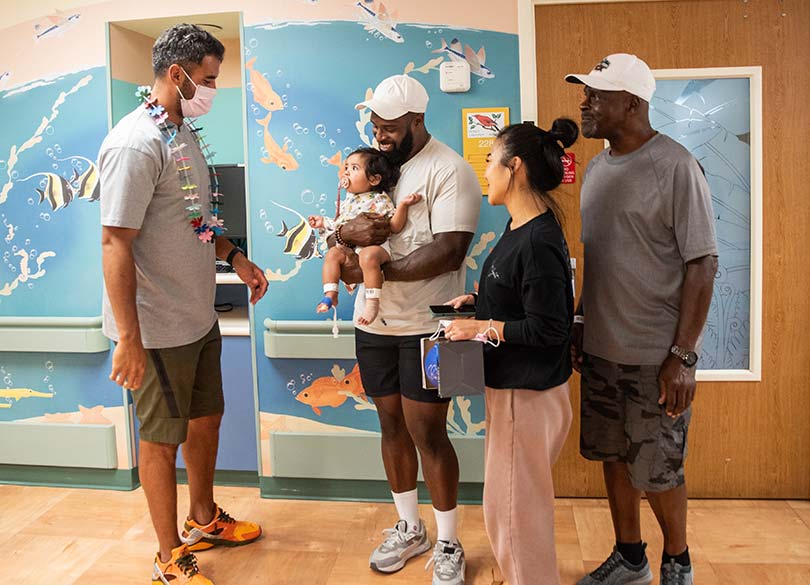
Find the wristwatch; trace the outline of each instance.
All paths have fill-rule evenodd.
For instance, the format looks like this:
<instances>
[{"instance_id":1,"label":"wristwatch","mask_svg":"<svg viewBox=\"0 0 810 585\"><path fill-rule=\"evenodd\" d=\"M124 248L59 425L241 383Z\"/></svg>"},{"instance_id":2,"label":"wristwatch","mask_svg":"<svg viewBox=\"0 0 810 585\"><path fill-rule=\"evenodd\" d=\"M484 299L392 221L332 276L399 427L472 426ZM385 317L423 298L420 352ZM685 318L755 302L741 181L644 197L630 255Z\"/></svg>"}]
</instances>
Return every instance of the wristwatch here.
<instances>
[{"instance_id":1,"label":"wristwatch","mask_svg":"<svg viewBox=\"0 0 810 585\"><path fill-rule=\"evenodd\" d=\"M677 345L673 344L670 349L670 352L681 359L687 367L694 367L698 360L698 355L693 351L688 350Z\"/></svg>"},{"instance_id":2,"label":"wristwatch","mask_svg":"<svg viewBox=\"0 0 810 585\"><path fill-rule=\"evenodd\" d=\"M240 253L244 256L246 256L245 251L238 247L234 247L229 253L226 259L226 261L229 265L233 266L233 262L236 255L236 254Z\"/></svg>"}]
</instances>

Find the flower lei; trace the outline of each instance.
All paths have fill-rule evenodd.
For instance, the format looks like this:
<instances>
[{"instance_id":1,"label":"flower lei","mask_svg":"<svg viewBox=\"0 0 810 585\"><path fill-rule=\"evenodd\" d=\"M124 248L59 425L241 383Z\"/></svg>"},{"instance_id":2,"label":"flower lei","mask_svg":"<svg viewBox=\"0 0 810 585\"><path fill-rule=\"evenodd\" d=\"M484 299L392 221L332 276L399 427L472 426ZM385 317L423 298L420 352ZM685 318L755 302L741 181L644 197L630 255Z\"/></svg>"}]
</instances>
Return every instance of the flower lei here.
<instances>
[{"instance_id":1,"label":"flower lei","mask_svg":"<svg viewBox=\"0 0 810 585\"><path fill-rule=\"evenodd\" d=\"M200 128L196 127L194 119L185 120L184 123L194 137L207 162L209 169L211 195L209 209L211 217L210 222L205 222L199 200L198 185L192 182L190 161L190 157L184 156L182 151L188 145L176 142L178 130L174 128L170 128L166 122L168 115L163 106L159 105L155 99L151 97L151 86L139 86L135 94L142 102L148 114L158 127L174 158L181 183L181 191L189 205L185 207L188 220L199 240L206 243L213 242L216 236L222 235L226 230L223 220L218 218L223 195L219 190L218 176L213 166L213 158L215 153L205 141Z\"/></svg>"}]
</instances>

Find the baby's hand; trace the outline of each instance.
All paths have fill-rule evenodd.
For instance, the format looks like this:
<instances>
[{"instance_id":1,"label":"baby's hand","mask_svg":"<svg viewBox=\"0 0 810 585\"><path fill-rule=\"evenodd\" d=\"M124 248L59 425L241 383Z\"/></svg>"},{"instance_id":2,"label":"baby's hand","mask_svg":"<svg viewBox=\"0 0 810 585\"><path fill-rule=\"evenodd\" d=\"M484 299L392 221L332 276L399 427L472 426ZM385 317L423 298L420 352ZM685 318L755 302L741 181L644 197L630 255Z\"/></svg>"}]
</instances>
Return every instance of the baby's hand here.
<instances>
[{"instance_id":1,"label":"baby's hand","mask_svg":"<svg viewBox=\"0 0 810 585\"><path fill-rule=\"evenodd\" d=\"M318 229L322 229L324 226L324 221L322 216L309 216L308 221L311 228Z\"/></svg>"},{"instance_id":2,"label":"baby's hand","mask_svg":"<svg viewBox=\"0 0 810 585\"><path fill-rule=\"evenodd\" d=\"M407 196L400 201L400 204L407 206L414 205L422 199L422 195L420 194L414 193Z\"/></svg>"}]
</instances>

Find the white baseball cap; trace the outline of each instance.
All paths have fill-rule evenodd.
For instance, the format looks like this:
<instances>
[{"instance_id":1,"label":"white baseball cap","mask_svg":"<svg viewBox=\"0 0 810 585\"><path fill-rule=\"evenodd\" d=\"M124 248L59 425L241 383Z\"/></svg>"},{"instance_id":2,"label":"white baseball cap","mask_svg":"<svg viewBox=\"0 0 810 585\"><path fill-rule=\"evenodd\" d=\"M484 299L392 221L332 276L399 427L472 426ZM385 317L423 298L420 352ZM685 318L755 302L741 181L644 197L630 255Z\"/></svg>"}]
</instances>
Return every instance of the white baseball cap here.
<instances>
[{"instance_id":1,"label":"white baseball cap","mask_svg":"<svg viewBox=\"0 0 810 585\"><path fill-rule=\"evenodd\" d=\"M359 110L368 108L385 120L394 120L410 112L425 113L429 98L427 92L421 83L406 75L395 75L385 79L376 87L371 98L356 105L355 108Z\"/></svg>"},{"instance_id":2,"label":"white baseball cap","mask_svg":"<svg viewBox=\"0 0 810 585\"><path fill-rule=\"evenodd\" d=\"M626 91L646 101L650 102L656 88L656 82L647 64L635 55L621 53L609 55L597 64L589 74L567 74L564 80L570 83L579 83L598 90L615 91Z\"/></svg>"}]
</instances>

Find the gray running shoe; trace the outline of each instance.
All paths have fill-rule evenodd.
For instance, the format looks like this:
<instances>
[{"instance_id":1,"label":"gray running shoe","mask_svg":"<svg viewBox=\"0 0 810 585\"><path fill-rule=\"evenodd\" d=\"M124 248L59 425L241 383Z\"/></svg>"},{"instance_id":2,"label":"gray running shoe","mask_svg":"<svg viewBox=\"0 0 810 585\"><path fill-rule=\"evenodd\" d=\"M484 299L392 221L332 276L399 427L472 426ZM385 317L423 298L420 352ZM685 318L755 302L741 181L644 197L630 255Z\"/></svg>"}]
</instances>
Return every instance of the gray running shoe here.
<instances>
[{"instance_id":1,"label":"gray running shoe","mask_svg":"<svg viewBox=\"0 0 810 585\"><path fill-rule=\"evenodd\" d=\"M464 585L465 579L466 562L463 549L460 543L454 545L444 541L438 541L434 547L432 556L424 568L428 569L433 564L433 576L432 585Z\"/></svg>"},{"instance_id":2,"label":"gray running shoe","mask_svg":"<svg viewBox=\"0 0 810 585\"><path fill-rule=\"evenodd\" d=\"M668 564L662 564L660 574L660 585L693 585L693 573L691 565L684 566L679 564L672 558Z\"/></svg>"},{"instance_id":3,"label":"gray running shoe","mask_svg":"<svg viewBox=\"0 0 810 585\"><path fill-rule=\"evenodd\" d=\"M612 554L595 570L577 582L577 585L649 585L654 580L646 556L640 565L633 565L623 558L615 546Z\"/></svg>"},{"instance_id":4,"label":"gray running shoe","mask_svg":"<svg viewBox=\"0 0 810 585\"><path fill-rule=\"evenodd\" d=\"M369 562L371 569L385 573L392 573L401 570L408 560L430 550L431 546L424 524L421 519L415 530L408 531L406 520L399 520L394 528L382 530L385 537L384 541L372 552Z\"/></svg>"}]
</instances>

